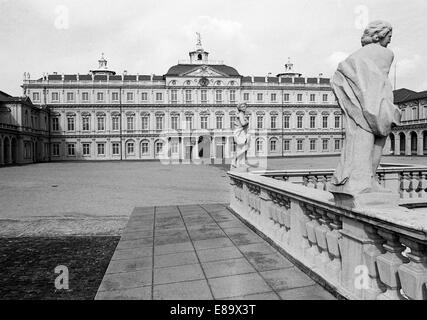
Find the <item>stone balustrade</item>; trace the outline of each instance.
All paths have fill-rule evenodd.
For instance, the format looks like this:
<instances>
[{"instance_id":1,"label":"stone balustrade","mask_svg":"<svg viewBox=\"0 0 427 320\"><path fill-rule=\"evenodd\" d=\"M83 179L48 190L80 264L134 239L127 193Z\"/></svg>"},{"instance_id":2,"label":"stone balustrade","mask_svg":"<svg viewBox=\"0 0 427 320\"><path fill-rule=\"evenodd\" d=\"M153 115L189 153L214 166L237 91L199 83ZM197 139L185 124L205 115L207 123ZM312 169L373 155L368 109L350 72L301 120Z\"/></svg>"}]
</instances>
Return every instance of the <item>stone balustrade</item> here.
<instances>
[{"instance_id":1,"label":"stone balustrade","mask_svg":"<svg viewBox=\"0 0 427 320\"><path fill-rule=\"evenodd\" d=\"M348 299L422 299L427 300L427 215L402 207L375 207L367 209L351 209L335 205L332 194L320 188L316 189L302 185L274 179L259 174L230 172L231 186L230 208L246 222L272 240L290 259L303 268L310 268L314 276L327 283L329 287ZM416 169L411 177L405 180L415 180L418 173ZM312 182L312 174L307 174L307 186ZM411 187L405 186L406 190Z\"/></svg>"},{"instance_id":2,"label":"stone balustrade","mask_svg":"<svg viewBox=\"0 0 427 320\"><path fill-rule=\"evenodd\" d=\"M392 190L396 190L400 195L401 199L408 199L427 198L427 166L390 166L385 165L377 170L377 177L380 184L386 188ZM276 179L303 185L311 188L328 191L328 187L335 169L321 169L319 170L288 170L284 171L280 170L265 171L253 172L253 173Z\"/></svg>"}]
</instances>

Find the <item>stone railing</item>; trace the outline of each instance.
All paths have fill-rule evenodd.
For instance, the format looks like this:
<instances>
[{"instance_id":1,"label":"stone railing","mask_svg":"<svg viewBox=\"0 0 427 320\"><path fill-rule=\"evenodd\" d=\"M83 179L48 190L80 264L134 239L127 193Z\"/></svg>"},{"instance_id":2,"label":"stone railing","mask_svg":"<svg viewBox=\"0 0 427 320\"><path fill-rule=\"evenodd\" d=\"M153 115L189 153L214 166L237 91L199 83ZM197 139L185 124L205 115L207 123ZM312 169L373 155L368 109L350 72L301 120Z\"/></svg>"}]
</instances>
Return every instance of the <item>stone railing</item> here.
<instances>
[{"instance_id":1,"label":"stone railing","mask_svg":"<svg viewBox=\"0 0 427 320\"><path fill-rule=\"evenodd\" d=\"M377 177L380 184L384 187L393 191L397 191L400 195L401 199L427 199L427 166L393 165L383 164L377 171ZM277 170L252 172L263 176L303 185L312 188L327 191L335 169L316 169L314 170L289 170L285 171Z\"/></svg>"},{"instance_id":2,"label":"stone railing","mask_svg":"<svg viewBox=\"0 0 427 320\"><path fill-rule=\"evenodd\" d=\"M251 173L229 172L231 187L230 208L245 221L275 243L293 261L302 268L309 268L312 275L346 298L351 299L427 299L427 215L402 207L378 207L361 210L335 206L332 193Z\"/></svg>"}]
</instances>

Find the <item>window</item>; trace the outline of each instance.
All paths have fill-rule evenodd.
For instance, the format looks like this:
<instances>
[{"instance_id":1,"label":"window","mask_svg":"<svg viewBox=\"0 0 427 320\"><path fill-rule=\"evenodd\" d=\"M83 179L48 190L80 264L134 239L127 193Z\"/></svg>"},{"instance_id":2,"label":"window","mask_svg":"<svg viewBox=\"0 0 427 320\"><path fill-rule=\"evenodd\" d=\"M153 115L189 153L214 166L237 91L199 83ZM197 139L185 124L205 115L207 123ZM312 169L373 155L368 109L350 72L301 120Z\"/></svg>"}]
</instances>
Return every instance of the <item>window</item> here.
<instances>
[{"instance_id":1,"label":"window","mask_svg":"<svg viewBox=\"0 0 427 320\"><path fill-rule=\"evenodd\" d=\"M105 117L101 116L97 117L97 130L100 131L104 131L105 129Z\"/></svg>"},{"instance_id":2,"label":"window","mask_svg":"<svg viewBox=\"0 0 427 320\"><path fill-rule=\"evenodd\" d=\"M310 118L310 128L315 128L316 121L316 117L315 115L311 115Z\"/></svg>"},{"instance_id":3,"label":"window","mask_svg":"<svg viewBox=\"0 0 427 320\"><path fill-rule=\"evenodd\" d=\"M310 102L315 102L315 94L310 94Z\"/></svg>"},{"instance_id":4,"label":"window","mask_svg":"<svg viewBox=\"0 0 427 320\"><path fill-rule=\"evenodd\" d=\"M323 102L327 102L328 100L328 94L323 94L322 98Z\"/></svg>"},{"instance_id":5,"label":"window","mask_svg":"<svg viewBox=\"0 0 427 320\"><path fill-rule=\"evenodd\" d=\"M171 90L171 102L177 102L177 91L178 90L175 89Z\"/></svg>"},{"instance_id":6,"label":"window","mask_svg":"<svg viewBox=\"0 0 427 320\"><path fill-rule=\"evenodd\" d=\"M115 131L119 130L119 118L118 116L114 116L112 119L112 130Z\"/></svg>"},{"instance_id":7,"label":"window","mask_svg":"<svg viewBox=\"0 0 427 320\"><path fill-rule=\"evenodd\" d=\"M127 101L133 101L134 100L134 96L132 92L127 92Z\"/></svg>"},{"instance_id":8,"label":"window","mask_svg":"<svg viewBox=\"0 0 427 320\"><path fill-rule=\"evenodd\" d=\"M271 140L270 143L270 149L272 152L276 151L276 149L277 141L275 140Z\"/></svg>"},{"instance_id":9,"label":"window","mask_svg":"<svg viewBox=\"0 0 427 320\"><path fill-rule=\"evenodd\" d=\"M289 151L290 149L290 140L284 140L283 143L283 150L285 151Z\"/></svg>"},{"instance_id":10,"label":"window","mask_svg":"<svg viewBox=\"0 0 427 320\"><path fill-rule=\"evenodd\" d=\"M68 131L74 131L75 129L75 118L73 117L68 117L67 120L67 127Z\"/></svg>"},{"instance_id":11,"label":"window","mask_svg":"<svg viewBox=\"0 0 427 320\"><path fill-rule=\"evenodd\" d=\"M340 128L340 116L335 116L335 128Z\"/></svg>"},{"instance_id":12,"label":"window","mask_svg":"<svg viewBox=\"0 0 427 320\"><path fill-rule=\"evenodd\" d=\"M230 116L230 128L233 129L234 129L236 120L236 116Z\"/></svg>"},{"instance_id":13,"label":"window","mask_svg":"<svg viewBox=\"0 0 427 320\"><path fill-rule=\"evenodd\" d=\"M201 119L201 129L207 129L207 127L208 117L206 116L202 116Z\"/></svg>"},{"instance_id":14,"label":"window","mask_svg":"<svg viewBox=\"0 0 427 320\"><path fill-rule=\"evenodd\" d=\"M223 117L221 116L217 116L216 119L216 128L218 129L222 129L223 127Z\"/></svg>"},{"instance_id":15,"label":"window","mask_svg":"<svg viewBox=\"0 0 427 320\"><path fill-rule=\"evenodd\" d=\"M59 101L59 96L58 92L53 92L52 95L52 101Z\"/></svg>"},{"instance_id":16,"label":"window","mask_svg":"<svg viewBox=\"0 0 427 320\"><path fill-rule=\"evenodd\" d=\"M68 143L67 146L68 156L75 156L75 144L73 143Z\"/></svg>"},{"instance_id":17,"label":"window","mask_svg":"<svg viewBox=\"0 0 427 320\"><path fill-rule=\"evenodd\" d=\"M192 99L192 94L191 90L185 90L185 99L187 103L191 103Z\"/></svg>"},{"instance_id":18,"label":"window","mask_svg":"<svg viewBox=\"0 0 427 320\"><path fill-rule=\"evenodd\" d=\"M261 102L262 100L263 102L263 94L262 93L258 93L257 96L257 101Z\"/></svg>"},{"instance_id":19,"label":"window","mask_svg":"<svg viewBox=\"0 0 427 320\"><path fill-rule=\"evenodd\" d=\"M259 138L256 142L256 152L262 152L263 150L263 141L260 139Z\"/></svg>"},{"instance_id":20,"label":"window","mask_svg":"<svg viewBox=\"0 0 427 320\"><path fill-rule=\"evenodd\" d=\"M297 151L303 151L303 140L299 139L297 141Z\"/></svg>"},{"instance_id":21,"label":"window","mask_svg":"<svg viewBox=\"0 0 427 320\"><path fill-rule=\"evenodd\" d=\"M297 94L297 102L302 102L302 99L303 95L301 94Z\"/></svg>"},{"instance_id":22,"label":"window","mask_svg":"<svg viewBox=\"0 0 427 320\"><path fill-rule=\"evenodd\" d=\"M291 116L287 115L285 117L284 115L283 122L283 127L287 129L288 128L290 128L290 117Z\"/></svg>"},{"instance_id":23,"label":"window","mask_svg":"<svg viewBox=\"0 0 427 320\"><path fill-rule=\"evenodd\" d=\"M52 131L59 131L59 119L57 118L52 118Z\"/></svg>"},{"instance_id":24,"label":"window","mask_svg":"<svg viewBox=\"0 0 427 320\"><path fill-rule=\"evenodd\" d=\"M57 156L61 155L59 153L59 144L57 143L53 143L52 146L52 154L53 156Z\"/></svg>"},{"instance_id":25,"label":"window","mask_svg":"<svg viewBox=\"0 0 427 320\"><path fill-rule=\"evenodd\" d=\"M147 141L143 141L141 144L141 154L144 155L148 155L149 153L149 143Z\"/></svg>"},{"instance_id":26,"label":"window","mask_svg":"<svg viewBox=\"0 0 427 320\"><path fill-rule=\"evenodd\" d=\"M322 117L322 124L323 128L328 128L328 116L326 115Z\"/></svg>"},{"instance_id":27,"label":"window","mask_svg":"<svg viewBox=\"0 0 427 320\"><path fill-rule=\"evenodd\" d=\"M84 143L82 144L83 148L83 155L86 156L90 155L90 143Z\"/></svg>"},{"instance_id":28,"label":"window","mask_svg":"<svg viewBox=\"0 0 427 320\"><path fill-rule=\"evenodd\" d=\"M315 151L316 149L316 140L314 139L310 139L310 151Z\"/></svg>"},{"instance_id":29,"label":"window","mask_svg":"<svg viewBox=\"0 0 427 320\"><path fill-rule=\"evenodd\" d=\"M322 147L324 151L328 150L328 144L329 140L325 139L323 139L322 142Z\"/></svg>"},{"instance_id":30,"label":"window","mask_svg":"<svg viewBox=\"0 0 427 320\"><path fill-rule=\"evenodd\" d=\"M85 131L89 131L90 129L90 120L89 122L90 118L86 116L82 118L82 130Z\"/></svg>"},{"instance_id":31,"label":"window","mask_svg":"<svg viewBox=\"0 0 427 320\"><path fill-rule=\"evenodd\" d=\"M141 100L144 101L148 101L148 93L146 92L142 92L141 96Z\"/></svg>"},{"instance_id":32,"label":"window","mask_svg":"<svg viewBox=\"0 0 427 320\"><path fill-rule=\"evenodd\" d=\"M104 101L104 96L103 92L98 92L97 95L97 101Z\"/></svg>"},{"instance_id":33,"label":"window","mask_svg":"<svg viewBox=\"0 0 427 320\"><path fill-rule=\"evenodd\" d=\"M97 147L98 155L105 155L105 144L103 143L98 143Z\"/></svg>"},{"instance_id":34,"label":"window","mask_svg":"<svg viewBox=\"0 0 427 320\"><path fill-rule=\"evenodd\" d=\"M290 100L290 94L284 94L284 100L285 102L289 102Z\"/></svg>"},{"instance_id":35,"label":"window","mask_svg":"<svg viewBox=\"0 0 427 320\"><path fill-rule=\"evenodd\" d=\"M118 101L119 99L119 93L117 92L112 92L112 101Z\"/></svg>"},{"instance_id":36,"label":"window","mask_svg":"<svg viewBox=\"0 0 427 320\"><path fill-rule=\"evenodd\" d=\"M243 96L244 101L249 101L249 93L244 93Z\"/></svg>"},{"instance_id":37,"label":"window","mask_svg":"<svg viewBox=\"0 0 427 320\"><path fill-rule=\"evenodd\" d=\"M40 99L40 93L38 92L34 92L33 95L33 100L35 101L39 101Z\"/></svg>"},{"instance_id":38,"label":"window","mask_svg":"<svg viewBox=\"0 0 427 320\"><path fill-rule=\"evenodd\" d=\"M335 150L340 150L340 140L339 139L335 139L334 144Z\"/></svg>"},{"instance_id":39,"label":"window","mask_svg":"<svg viewBox=\"0 0 427 320\"><path fill-rule=\"evenodd\" d=\"M235 100L235 90L230 90L230 102L235 102L236 98Z\"/></svg>"},{"instance_id":40,"label":"window","mask_svg":"<svg viewBox=\"0 0 427 320\"><path fill-rule=\"evenodd\" d=\"M271 119L271 121L270 125L271 129L276 129L277 123L277 116L271 116L270 121Z\"/></svg>"},{"instance_id":41,"label":"window","mask_svg":"<svg viewBox=\"0 0 427 320\"><path fill-rule=\"evenodd\" d=\"M127 130L130 130L128 131L134 130L134 117L132 116L128 116L127 119Z\"/></svg>"},{"instance_id":42,"label":"window","mask_svg":"<svg viewBox=\"0 0 427 320\"><path fill-rule=\"evenodd\" d=\"M129 155L133 155L134 153L134 142L128 142L127 145L127 154Z\"/></svg>"},{"instance_id":43,"label":"window","mask_svg":"<svg viewBox=\"0 0 427 320\"><path fill-rule=\"evenodd\" d=\"M175 154L178 153L178 142L174 141L171 144L171 153Z\"/></svg>"},{"instance_id":44,"label":"window","mask_svg":"<svg viewBox=\"0 0 427 320\"><path fill-rule=\"evenodd\" d=\"M275 93L271 93L270 97L270 101L272 102L276 102L277 100L277 94Z\"/></svg>"},{"instance_id":45,"label":"window","mask_svg":"<svg viewBox=\"0 0 427 320\"><path fill-rule=\"evenodd\" d=\"M163 94L161 92L157 92L156 95L156 101L162 101L163 99Z\"/></svg>"},{"instance_id":46,"label":"window","mask_svg":"<svg viewBox=\"0 0 427 320\"><path fill-rule=\"evenodd\" d=\"M112 143L112 154L115 155L119 155L120 153L120 143L116 142Z\"/></svg>"},{"instance_id":47,"label":"window","mask_svg":"<svg viewBox=\"0 0 427 320\"><path fill-rule=\"evenodd\" d=\"M163 144L162 142L158 142L157 141L155 150L157 155L161 153L162 153L163 148Z\"/></svg>"},{"instance_id":48,"label":"window","mask_svg":"<svg viewBox=\"0 0 427 320\"><path fill-rule=\"evenodd\" d=\"M202 103L206 103L207 101L207 90L201 90L201 101Z\"/></svg>"},{"instance_id":49,"label":"window","mask_svg":"<svg viewBox=\"0 0 427 320\"><path fill-rule=\"evenodd\" d=\"M86 102L89 101L89 96L88 92L82 92L82 101Z\"/></svg>"},{"instance_id":50,"label":"window","mask_svg":"<svg viewBox=\"0 0 427 320\"><path fill-rule=\"evenodd\" d=\"M149 117L147 116L143 116L141 119L142 126L142 130L149 130Z\"/></svg>"},{"instance_id":51,"label":"window","mask_svg":"<svg viewBox=\"0 0 427 320\"><path fill-rule=\"evenodd\" d=\"M187 130L191 130L192 128L192 121L193 123L192 118L191 116L187 116L186 119L186 128Z\"/></svg>"},{"instance_id":52,"label":"window","mask_svg":"<svg viewBox=\"0 0 427 320\"><path fill-rule=\"evenodd\" d=\"M216 102L222 102L222 90L216 90Z\"/></svg>"},{"instance_id":53,"label":"window","mask_svg":"<svg viewBox=\"0 0 427 320\"><path fill-rule=\"evenodd\" d=\"M156 130L163 130L163 117L161 116L157 116L156 119Z\"/></svg>"},{"instance_id":54,"label":"window","mask_svg":"<svg viewBox=\"0 0 427 320\"><path fill-rule=\"evenodd\" d=\"M68 92L67 95L67 102L71 102L74 101L74 93L72 92Z\"/></svg>"},{"instance_id":55,"label":"window","mask_svg":"<svg viewBox=\"0 0 427 320\"><path fill-rule=\"evenodd\" d=\"M303 117L302 115L298 115L297 118L297 128L302 128L303 126Z\"/></svg>"},{"instance_id":56,"label":"window","mask_svg":"<svg viewBox=\"0 0 427 320\"><path fill-rule=\"evenodd\" d=\"M258 116L257 119L257 127L258 129L262 129L263 127L263 116Z\"/></svg>"}]
</instances>

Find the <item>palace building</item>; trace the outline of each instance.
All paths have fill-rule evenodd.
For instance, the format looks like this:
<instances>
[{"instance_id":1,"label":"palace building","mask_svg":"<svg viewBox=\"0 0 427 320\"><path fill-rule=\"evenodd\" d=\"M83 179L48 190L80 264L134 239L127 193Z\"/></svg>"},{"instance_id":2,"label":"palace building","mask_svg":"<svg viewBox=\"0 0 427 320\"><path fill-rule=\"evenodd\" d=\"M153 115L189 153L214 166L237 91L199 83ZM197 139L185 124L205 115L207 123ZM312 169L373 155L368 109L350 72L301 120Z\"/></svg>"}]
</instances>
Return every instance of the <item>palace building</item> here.
<instances>
[{"instance_id":1,"label":"palace building","mask_svg":"<svg viewBox=\"0 0 427 320\"><path fill-rule=\"evenodd\" d=\"M204 50L199 39L195 49L189 53L189 59L171 67L164 75L118 74L109 68L103 54L99 62L99 67L86 74L45 74L37 79L31 79L28 74L24 74L23 89L25 97L29 97L34 105L50 112L49 123L49 150L37 150L44 156L36 159L63 160L91 160L170 159L182 162L200 160L210 163L229 163L235 149L233 138L233 128L237 113L236 105L245 101L248 105L247 114L250 120L250 131L251 135L249 156L273 156L322 155L339 154L342 146L343 133L341 110L337 104L328 79L321 77L305 77L295 71L290 60L285 66L285 70L275 76L243 76L233 67L209 59L209 53Z\"/></svg>"}]
</instances>

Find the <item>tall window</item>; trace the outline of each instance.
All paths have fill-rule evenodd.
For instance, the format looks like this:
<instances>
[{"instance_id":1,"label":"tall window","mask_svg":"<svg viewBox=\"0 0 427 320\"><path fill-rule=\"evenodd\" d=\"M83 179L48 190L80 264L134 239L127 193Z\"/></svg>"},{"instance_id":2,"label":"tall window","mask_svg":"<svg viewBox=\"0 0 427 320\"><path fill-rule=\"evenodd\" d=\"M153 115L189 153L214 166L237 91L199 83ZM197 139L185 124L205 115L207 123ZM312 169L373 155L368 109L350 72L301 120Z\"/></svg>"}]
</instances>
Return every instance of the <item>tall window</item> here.
<instances>
[{"instance_id":1,"label":"tall window","mask_svg":"<svg viewBox=\"0 0 427 320\"><path fill-rule=\"evenodd\" d=\"M303 126L303 117L302 115L298 115L297 118L297 128L302 128Z\"/></svg>"},{"instance_id":2,"label":"tall window","mask_svg":"<svg viewBox=\"0 0 427 320\"><path fill-rule=\"evenodd\" d=\"M258 116L257 119L257 127L258 129L262 129L263 127L263 116Z\"/></svg>"},{"instance_id":3,"label":"tall window","mask_svg":"<svg viewBox=\"0 0 427 320\"><path fill-rule=\"evenodd\" d=\"M134 117L132 116L128 116L127 119L127 130L130 130L128 131L134 130Z\"/></svg>"},{"instance_id":4,"label":"tall window","mask_svg":"<svg viewBox=\"0 0 427 320\"><path fill-rule=\"evenodd\" d=\"M156 130L163 130L163 117L161 116L157 116L156 119Z\"/></svg>"},{"instance_id":5,"label":"tall window","mask_svg":"<svg viewBox=\"0 0 427 320\"><path fill-rule=\"evenodd\" d=\"M149 151L149 143L147 141L143 141L141 144L141 154L145 156L146 155L148 155Z\"/></svg>"},{"instance_id":6,"label":"tall window","mask_svg":"<svg viewBox=\"0 0 427 320\"><path fill-rule=\"evenodd\" d=\"M119 93L117 92L112 92L112 101L118 101L119 99Z\"/></svg>"},{"instance_id":7,"label":"tall window","mask_svg":"<svg viewBox=\"0 0 427 320\"><path fill-rule=\"evenodd\" d=\"M192 124L193 120L191 116L186 116L186 128L187 130L191 130L192 128Z\"/></svg>"},{"instance_id":8,"label":"tall window","mask_svg":"<svg viewBox=\"0 0 427 320\"><path fill-rule=\"evenodd\" d=\"M314 139L310 139L310 151L315 151L316 149L316 140Z\"/></svg>"},{"instance_id":9,"label":"tall window","mask_svg":"<svg viewBox=\"0 0 427 320\"><path fill-rule=\"evenodd\" d=\"M163 149L163 143L161 142L157 142L155 146L155 151L157 155L161 153L162 153Z\"/></svg>"},{"instance_id":10,"label":"tall window","mask_svg":"<svg viewBox=\"0 0 427 320\"><path fill-rule=\"evenodd\" d=\"M143 116L141 119L142 126L142 130L149 130L149 117L147 116Z\"/></svg>"},{"instance_id":11,"label":"tall window","mask_svg":"<svg viewBox=\"0 0 427 320\"><path fill-rule=\"evenodd\" d=\"M59 101L59 96L58 92L53 92L52 95L52 101Z\"/></svg>"},{"instance_id":12,"label":"tall window","mask_svg":"<svg viewBox=\"0 0 427 320\"><path fill-rule=\"evenodd\" d=\"M276 102L277 101L277 97L276 93L271 93L271 100L270 98L271 102Z\"/></svg>"},{"instance_id":13,"label":"tall window","mask_svg":"<svg viewBox=\"0 0 427 320\"><path fill-rule=\"evenodd\" d=\"M130 155L134 155L134 142L128 142L127 145L127 154Z\"/></svg>"},{"instance_id":14,"label":"tall window","mask_svg":"<svg viewBox=\"0 0 427 320\"><path fill-rule=\"evenodd\" d=\"M310 94L310 102L315 102L315 94Z\"/></svg>"},{"instance_id":15,"label":"tall window","mask_svg":"<svg viewBox=\"0 0 427 320\"><path fill-rule=\"evenodd\" d=\"M236 116L230 116L230 128L233 129L234 129L236 120Z\"/></svg>"},{"instance_id":16,"label":"tall window","mask_svg":"<svg viewBox=\"0 0 427 320\"><path fill-rule=\"evenodd\" d=\"M70 131L74 131L75 129L75 118L73 117L68 117L67 120L67 130Z\"/></svg>"},{"instance_id":17,"label":"tall window","mask_svg":"<svg viewBox=\"0 0 427 320\"><path fill-rule=\"evenodd\" d=\"M72 92L68 92L67 95L67 102L71 102L74 101L74 93Z\"/></svg>"},{"instance_id":18,"label":"tall window","mask_svg":"<svg viewBox=\"0 0 427 320\"><path fill-rule=\"evenodd\" d=\"M141 96L141 100L144 101L148 101L148 93L146 92L142 92Z\"/></svg>"},{"instance_id":19,"label":"tall window","mask_svg":"<svg viewBox=\"0 0 427 320\"><path fill-rule=\"evenodd\" d=\"M178 142L176 141L172 141L171 146L171 153L175 154L178 153Z\"/></svg>"},{"instance_id":20,"label":"tall window","mask_svg":"<svg viewBox=\"0 0 427 320\"><path fill-rule=\"evenodd\" d=\"M104 131L105 129L105 117L101 116L97 117L97 130L100 131Z\"/></svg>"},{"instance_id":21,"label":"tall window","mask_svg":"<svg viewBox=\"0 0 427 320\"><path fill-rule=\"evenodd\" d=\"M328 100L328 94L323 94L322 98L323 102L327 102Z\"/></svg>"},{"instance_id":22,"label":"tall window","mask_svg":"<svg viewBox=\"0 0 427 320\"><path fill-rule=\"evenodd\" d=\"M82 144L83 150L83 155L86 156L90 155L90 143L84 143Z\"/></svg>"},{"instance_id":23,"label":"tall window","mask_svg":"<svg viewBox=\"0 0 427 320\"><path fill-rule=\"evenodd\" d=\"M187 103L191 103L192 101L192 94L191 90L185 90L185 99Z\"/></svg>"},{"instance_id":24,"label":"tall window","mask_svg":"<svg viewBox=\"0 0 427 320\"><path fill-rule=\"evenodd\" d=\"M103 143L98 143L97 146L97 154L100 155L105 155L105 144Z\"/></svg>"},{"instance_id":25,"label":"tall window","mask_svg":"<svg viewBox=\"0 0 427 320\"><path fill-rule=\"evenodd\" d=\"M223 127L223 117L221 116L217 116L216 119L216 128L218 129L222 129Z\"/></svg>"},{"instance_id":26,"label":"tall window","mask_svg":"<svg viewBox=\"0 0 427 320\"><path fill-rule=\"evenodd\" d=\"M222 102L222 90L216 90L216 102Z\"/></svg>"},{"instance_id":27,"label":"tall window","mask_svg":"<svg viewBox=\"0 0 427 320\"><path fill-rule=\"evenodd\" d=\"M103 92L98 92L97 95L97 101L104 101L104 96Z\"/></svg>"},{"instance_id":28,"label":"tall window","mask_svg":"<svg viewBox=\"0 0 427 320\"><path fill-rule=\"evenodd\" d=\"M328 149L329 144L329 140L325 139L322 140L322 145L323 151L327 151Z\"/></svg>"},{"instance_id":29,"label":"tall window","mask_svg":"<svg viewBox=\"0 0 427 320\"><path fill-rule=\"evenodd\" d=\"M177 91L178 90L175 89L171 90L171 102L177 102Z\"/></svg>"},{"instance_id":30,"label":"tall window","mask_svg":"<svg viewBox=\"0 0 427 320\"><path fill-rule=\"evenodd\" d=\"M59 150L59 143L53 143L52 146L52 155L54 156L58 156L60 155Z\"/></svg>"},{"instance_id":31,"label":"tall window","mask_svg":"<svg viewBox=\"0 0 427 320\"><path fill-rule=\"evenodd\" d=\"M316 117L315 115L311 115L310 118L310 128L315 128L316 121Z\"/></svg>"},{"instance_id":32,"label":"tall window","mask_svg":"<svg viewBox=\"0 0 427 320\"><path fill-rule=\"evenodd\" d=\"M207 101L207 90L201 90L201 101L202 103L206 103Z\"/></svg>"},{"instance_id":33,"label":"tall window","mask_svg":"<svg viewBox=\"0 0 427 320\"><path fill-rule=\"evenodd\" d=\"M40 93L38 92L34 92L33 95L33 100L35 101L39 101L40 99Z\"/></svg>"},{"instance_id":34,"label":"tall window","mask_svg":"<svg viewBox=\"0 0 427 320\"><path fill-rule=\"evenodd\" d=\"M90 118L86 116L82 118L82 130L85 131L89 131L90 129L90 120L89 122Z\"/></svg>"},{"instance_id":35,"label":"tall window","mask_svg":"<svg viewBox=\"0 0 427 320\"><path fill-rule=\"evenodd\" d=\"M119 155L120 153L120 143L116 142L112 143L112 154L115 155Z\"/></svg>"},{"instance_id":36,"label":"tall window","mask_svg":"<svg viewBox=\"0 0 427 320\"><path fill-rule=\"evenodd\" d=\"M322 124L323 128L328 128L328 116L326 115L322 117Z\"/></svg>"},{"instance_id":37,"label":"tall window","mask_svg":"<svg viewBox=\"0 0 427 320\"><path fill-rule=\"evenodd\" d=\"M297 141L297 151L303 151L303 140L299 139Z\"/></svg>"},{"instance_id":38,"label":"tall window","mask_svg":"<svg viewBox=\"0 0 427 320\"><path fill-rule=\"evenodd\" d=\"M335 116L335 128L340 128L340 116Z\"/></svg>"},{"instance_id":39,"label":"tall window","mask_svg":"<svg viewBox=\"0 0 427 320\"><path fill-rule=\"evenodd\" d=\"M68 143L67 146L68 156L75 156L75 144L73 143Z\"/></svg>"},{"instance_id":40,"label":"tall window","mask_svg":"<svg viewBox=\"0 0 427 320\"><path fill-rule=\"evenodd\" d=\"M284 94L284 100L285 102L289 102L290 100L290 94L286 94L288 93Z\"/></svg>"},{"instance_id":41,"label":"tall window","mask_svg":"<svg viewBox=\"0 0 427 320\"><path fill-rule=\"evenodd\" d=\"M284 140L283 143L283 150L285 151L289 151L290 149L290 140Z\"/></svg>"},{"instance_id":42,"label":"tall window","mask_svg":"<svg viewBox=\"0 0 427 320\"><path fill-rule=\"evenodd\" d=\"M249 93L244 93L243 96L244 101L249 101Z\"/></svg>"},{"instance_id":43,"label":"tall window","mask_svg":"<svg viewBox=\"0 0 427 320\"><path fill-rule=\"evenodd\" d=\"M86 102L89 101L89 93L87 92L82 92L82 101Z\"/></svg>"},{"instance_id":44,"label":"tall window","mask_svg":"<svg viewBox=\"0 0 427 320\"><path fill-rule=\"evenodd\" d=\"M134 97L133 92L127 92L127 101L133 101L134 99Z\"/></svg>"},{"instance_id":45,"label":"tall window","mask_svg":"<svg viewBox=\"0 0 427 320\"><path fill-rule=\"evenodd\" d=\"M276 129L277 125L277 116L271 116L270 121L271 119L271 121L270 125L271 129Z\"/></svg>"},{"instance_id":46,"label":"tall window","mask_svg":"<svg viewBox=\"0 0 427 320\"><path fill-rule=\"evenodd\" d=\"M162 101L163 100L163 96L161 92L157 92L156 95L156 101Z\"/></svg>"},{"instance_id":47,"label":"tall window","mask_svg":"<svg viewBox=\"0 0 427 320\"><path fill-rule=\"evenodd\" d=\"M335 139L334 142L335 151L336 150L340 150L340 148L341 144L339 139Z\"/></svg>"},{"instance_id":48,"label":"tall window","mask_svg":"<svg viewBox=\"0 0 427 320\"><path fill-rule=\"evenodd\" d=\"M297 94L297 102L302 102L302 99L303 95L301 94Z\"/></svg>"},{"instance_id":49,"label":"tall window","mask_svg":"<svg viewBox=\"0 0 427 320\"><path fill-rule=\"evenodd\" d=\"M259 139L257 140L256 141L256 152L262 152L263 150L263 140Z\"/></svg>"},{"instance_id":50,"label":"tall window","mask_svg":"<svg viewBox=\"0 0 427 320\"><path fill-rule=\"evenodd\" d=\"M291 116L288 115L284 116L283 121L283 127L287 129L290 128L290 117Z\"/></svg>"},{"instance_id":51,"label":"tall window","mask_svg":"<svg viewBox=\"0 0 427 320\"><path fill-rule=\"evenodd\" d=\"M112 130L115 131L119 130L119 118L118 116L114 116L112 119Z\"/></svg>"},{"instance_id":52,"label":"tall window","mask_svg":"<svg viewBox=\"0 0 427 320\"><path fill-rule=\"evenodd\" d=\"M276 150L277 141L275 140L271 140L270 143L270 150L273 152L277 151Z\"/></svg>"},{"instance_id":53,"label":"tall window","mask_svg":"<svg viewBox=\"0 0 427 320\"><path fill-rule=\"evenodd\" d=\"M59 131L59 118L58 118L54 117L56 118L52 118L52 131Z\"/></svg>"},{"instance_id":54,"label":"tall window","mask_svg":"<svg viewBox=\"0 0 427 320\"><path fill-rule=\"evenodd\" d=\"M257 96L257 101L259 102L263 101L263 94L262 93L258 93Z\"/></svg>"},{"instance_id":55,"label":"tall window","mask_svg":"<svg viewBox=\"0 0 427 320\"><path fill-rule=\"evenodd\" d=\"M230 102L235 102L236 99L235 90L230 90Z\"/></svg>"},{"instance_id":56,"label":"tall window","mask_svg":"<svg viewBox=\"0 0 427 320\"><path fill-rule=\"evenodd\" d=\"M208 127L207 125L208 121L208 117L206 116L201 116L201 129L207 129Z\"/></svg>"}]
</instances>

